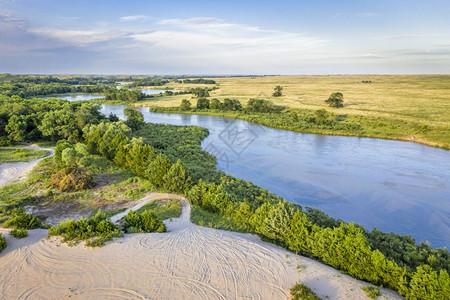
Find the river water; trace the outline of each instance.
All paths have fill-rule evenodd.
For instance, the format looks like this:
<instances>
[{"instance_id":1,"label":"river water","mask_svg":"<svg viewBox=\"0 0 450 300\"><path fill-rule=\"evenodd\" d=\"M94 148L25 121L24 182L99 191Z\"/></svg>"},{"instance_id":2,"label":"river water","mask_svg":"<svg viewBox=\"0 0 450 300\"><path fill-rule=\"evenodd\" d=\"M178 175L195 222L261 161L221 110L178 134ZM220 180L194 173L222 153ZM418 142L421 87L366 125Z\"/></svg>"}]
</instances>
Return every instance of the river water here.
<instances>
[{"instance_id":1,"label":"river water","mask_svg":"<svg viewBox=\"0 0 450 300\"><path fill-rule=\"evenodd\" d=\"M450 246L450 151L430 147L414 143L378 139L307 134L270 128L240 120L212 116L152 113L146 108L139 108L147 122L181 125L196 125L208 128L211 134L203 141L202 147L217 157L219 169L260 186L292 202L320 209L331 216L345 221L359 223L370 229L374 227L386 232L409 234L418 241L429 241L433 247ZM122 119L125 106L117 105L102 105L101 111L106 115L112 112Z\"/></svg>"}]
</instances>

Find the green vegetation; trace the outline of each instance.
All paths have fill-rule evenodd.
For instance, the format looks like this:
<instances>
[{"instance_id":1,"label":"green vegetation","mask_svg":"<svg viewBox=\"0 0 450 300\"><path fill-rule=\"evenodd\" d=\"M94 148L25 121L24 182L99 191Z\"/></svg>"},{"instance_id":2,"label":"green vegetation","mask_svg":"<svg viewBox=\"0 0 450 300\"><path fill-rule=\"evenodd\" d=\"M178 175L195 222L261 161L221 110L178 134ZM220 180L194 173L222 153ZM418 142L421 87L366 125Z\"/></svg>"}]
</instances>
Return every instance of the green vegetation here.
<instances>
[{"instance_id":1,"label":"green vegetation","mask_svg":"<svg viewBox=\"0 0 450 300\"><path fill-rule=\"evenodd\" d=\"M377 299L377 297L381 295L380 289L378 287L370 286L361 287L363 288L361 289L364 290L369 298L373 299Z\"/></svg>"},{"instance_id":2,"label":"green vegetation","mask_svg":"<svg viewBox=\"0 0 450 300\"><path fill-rule=\"evenodd\" d=\"M42 224L40 220L36 217L30 214L27 214L23 208L19 207L20 208L14 208L10 210L3 209L0 213L0 215L4 221L2 226L6 228L23 229L30 229L41 228Z\"/></svg>"},{"instance_id":3,"label":"green vegetation","mask_svg":"<svg viewBox=\"0 0 450 300\"><path fill-rule=\"evenodd\" d=\"M51 176L51 180L50 184L54 187L61 191L65 192L70 191L77 191L92 188L95 184L92 175L84 169L80 167L73 167L69 168L64 168L60 170Z\"/></svg>"},{"instance_id":4,"label":"green vegetation","mask_svg":"<svg viewBox=\"0 0 450 300\"><path fill-rule=\"evenodd\" d=\"M99 210L96 214L87 219L86 218L82 218L76 221L72 220L68 220L61 222L55 227L50 227L48 235L51 236L55 236L59 235L63 237L63 242L65 242L72 246L81 241L86 241L86 246L95 247L104 245L107 242L113 240L114 237L121 237L123 235L119 228L108 219L106 214Z\"/></svg>"},{"instance_id":5,"label":"green vegetation","mask_svg":"<svg viewBox=\"0 0 450 300\"><path fill-rule=\"evenodd\" d=\"M127 233L138 233L161 232L166 232L167 230L166 226L160 218L156 216L156 214L148 210L144 210L143 212L139 214L131 210L130 210L128 214L124 217L125 221L124 228Z\"/></svg>"},{"instance_id":6,"label":"green vegetation","mask_svg":"<svg viewBox=\"0 0 450 300\"><path fill-rule=\"evenodd\" d=\"M144 94L139 90L116 89L111 89L106 91L105 98L106 101L112 100L116 100L131 103L144 99L147 96Z\"/></svg>"},{"instance_id":7,"label":"green vegetation","mask_svg":"<svg viewBox=\"0 0 450 300\"><path fill-rule=\"evenodd\" d=\"M162 86L170 82L167 80L155 78L148 78L146 79L136 80L127 85L129 87L138 87L157 86Z\"/></svg>"},{"instance_id":8,"label":"green vegetation","mask_svg":"<svg viewBox=\"0 0 450 300\"><path fill-rule=\"evenodd\" d=\"M23 149L11 149L5 148L7 149L0 149L0 164L2 163L19 162L23 162L41 158L46 156L50 153L49 152L45 150Z\"/></svg>"},{"instance_id":9,"label":"green vegetation","mask_svg":"<svg viewBox=\"0 0 450 300\"><path fill-rule=\"evenodd\" d=\"M82 128L89 123L97 123L101 120L106 120L105 116L101 115L99 111L99 106L91 103L80 103L54 99L22 99L16 96L8 97L0 95L0 144L7 144L13 141L20 142L44 140L49 141L56 141L62 139L68 139L73 142L80 141L82 137Z\"/></svg>"},{"instance_id":10,"label":"green vegetation","mask_svg":"<svg viewBox=\"0 0 450 300\"><path fill-rule=\"evenodd\" d=\"M207 88L202 88L199 87L191 89L191 93L196 97L198 98L202 98L209 97L210 96L209 89Z\"/></svg>"},{"instance_id":11,"label":"green vegetation","mask_svg":"<svg viewBox=\"0 0 450 300\"><path fill-rule=\"evenodd\" d=\"M320 299L310 288L303 284L299 283L297 283L294 287L290 289L290 293L293 300L320 300Z\"/></svg>"},{"instance_id":12,"label":"green vegetation","mask_svg":"<svg viewBox=\"0 0 450 300\"><path fill-rule=\"evenodd\" d=\"M139 131L133 132L133 136L137 138L140 137L144 139L144 142L148 144L158 152L163 154L168 158L171 163L176 163L179 158L183 166L185 166L189 176L195 182L202 178L207 181L216 180L220 177L221 172L216 170L216 160L214 156L208 153L201 148L201 141L208 136L209 132L206 128L195 126L182 126L147 123Z\"/></svg>"},{"instance_id":13,"label":"green vegetation","mask_svg":"<svg viewBox=\"0 0 450 300\"><path fill-rule=\"evenodd\" d=\"M139 129L145 124L144 119L142 113L132 108L129 108L129 107L124 109L124 116L126 117L126 121L125 124L134 131Z\"/></svg>"},{"instance_id":14,"label":"green vegetation","mask_svg":"<svg viewBox=\"0 0 450 300\"><path fill-rule=\"evenodd\" d=\"M184 79L183 82L185 84L216 84L216 81L209 79L198 78L196 79Z\"/></svg>"},{"instance_id":15,"label":"green vegetation","mask_svg":"<svg viewBox=\"0 0 450 300\"><path fill-rule=\"evenodd\" d=\"M337 108L342 107L344 106L343 102L344 102L343 98L344 98L343 94L339 92L334 92L336 93L332 93L326 101L325 99L325 104L326 102L329 106Z\"/></svg>"},{"instance_id":16,"label":"green vegetation","mask_svg":"<svg viewBox=\"0 0 450 300\"><path fill-rule=\"evenodd\" d=\"M192 206L191 212L191 216L190 218L191 222L197 225L207 227L218 229L234 231L241 232L247 232L239 227L232 221L217 214L206 210L198 206Z\"/></svg>"},{"instance_id":17,"label":"green vegetation","mask_svg":"<svg viewBox=\"0 0 450 300\"><path fill-rule=\"evenodd\" d=\"M102 93L109 87L98 85L86 85L82 86L76 85L72 85L68 83L62 82L43 83L25 82L0 82L0 95L11 96L16 95L23 98L40 96L56 94L73 93Z\"/></svg>"},{"instance_id":18,"label":"green vegetation","mask_svg":"<svg viewBox=\"0 0 450 300\"><path fill-rule=\"evenodd\" d=\"M14 228L14 229L10 231L10 234L17 239L19 239L24 238L28 236L28 231L26 229L20 228Z\"/></svg>"},{"instance_id":19,"label":"green vegetation","mask_svg":"<svg viewBox=\"0 0 450 300\"><path fill-rule=\"evenodd\" d=\"M148 211L156 215L159 219L164 220L174 218L179 218L182 212L182 208L179 201L174 199L169 201L153 201L145 205L137 210L136 213L139 214L143 213L144 211Z\"/></svg>"},{"instance_id":20,"label":"green vegetation","mask_svg":"<svg viewBox=\"0 0 450 300\"><path fill-rule=\"evenodd\" d=\"M277 85L274 89L274 91L272 95L274 97L281 97L282 95L282 93L283 87L279 85Z\"/></svg>"},{"instance_id":21,"label":"green vegetation","mask_svg":"<svg viewBox=\"0 0 450 300\"><path fill-rule=\"evenodd\" d=\"M7 246L7 242L5 238L2 234L1 232L0 235L0 254Z\"/></svg>"},{"instance_id":22,"label":"green vegetation","mask_svg":"<svg viewBox=\"0 0 450 300\"><path fill-rule=\"evenodd\" d=\"M180 109L183 111L187 111L191 109L191 102L189 100L185 99L183 99L180 105Z\"/></svg>"}]
</instances>

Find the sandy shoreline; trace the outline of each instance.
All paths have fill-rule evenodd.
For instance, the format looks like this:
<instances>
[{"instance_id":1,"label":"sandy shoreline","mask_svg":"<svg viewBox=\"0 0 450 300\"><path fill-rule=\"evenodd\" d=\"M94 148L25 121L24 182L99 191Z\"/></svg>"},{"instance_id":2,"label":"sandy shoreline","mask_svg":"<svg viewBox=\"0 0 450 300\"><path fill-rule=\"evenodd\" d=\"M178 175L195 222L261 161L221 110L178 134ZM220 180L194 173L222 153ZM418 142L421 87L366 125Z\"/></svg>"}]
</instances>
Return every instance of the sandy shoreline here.
<instances>
[{"instance_id":1,"label":"sandy shoreline","mask_svg":"<svg viewBox=\"0 0 450 300\"><path fill-rule=\"evenodd\" d=\"M5 229L0 229L8 239L8 247L0 256L0 299L58 299L69 297L76 299L275 299L288 299L289 290L296 282L301 281L311 288L322 298L335 299L368 299L360 287L368 285L316 261L296 255L281 248L264 242L254 235L236 233L197 226L189 221L190 207L183 201L183 212L181 218L166 222L169 233L135 234L128 235L101 248L94 249L86 248L82 244L72 247L60 243L58 238L45 239L46 230L32 230L27 238L17 241L7 234ZM385 299L402 299L395 292L383 290Z\"/></svg>"}]
</instances>

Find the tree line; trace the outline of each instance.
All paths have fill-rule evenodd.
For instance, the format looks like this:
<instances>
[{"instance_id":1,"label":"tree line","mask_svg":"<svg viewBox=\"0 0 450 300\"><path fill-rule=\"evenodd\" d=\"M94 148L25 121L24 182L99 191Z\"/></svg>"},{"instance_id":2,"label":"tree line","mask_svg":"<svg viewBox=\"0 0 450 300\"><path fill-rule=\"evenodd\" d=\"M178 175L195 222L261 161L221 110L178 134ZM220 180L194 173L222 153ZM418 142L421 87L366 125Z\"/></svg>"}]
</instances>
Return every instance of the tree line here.
<instances>
[{"instance_id":1,"label":"tree line","mask_svg":"<svg viewBox=\"0 0 450 300\"><path fill-rule=\"evenodd\" d=\"M211 79L207 79L199 78L197 79L184 79L183 82L185 84L216 84L216 81L215 81Z\"/></svg>"},{"instance_id":2,"label":"tree line","mask_svg":"<svg viewBox=\"0 0 450 300\"><path fill-rule=\"evenodd\" d=\"M37 83L39 84L23 82L14 83L4 82L0 84L0 94L7 96L11 96L16 95L22 98L26 98L38 96L42 96L54 94L73 93L103 93L107 89L109 89L109 87L105 85L73 85L66 83L55 82L49 83Z\"/></svg>"}]
</instances>

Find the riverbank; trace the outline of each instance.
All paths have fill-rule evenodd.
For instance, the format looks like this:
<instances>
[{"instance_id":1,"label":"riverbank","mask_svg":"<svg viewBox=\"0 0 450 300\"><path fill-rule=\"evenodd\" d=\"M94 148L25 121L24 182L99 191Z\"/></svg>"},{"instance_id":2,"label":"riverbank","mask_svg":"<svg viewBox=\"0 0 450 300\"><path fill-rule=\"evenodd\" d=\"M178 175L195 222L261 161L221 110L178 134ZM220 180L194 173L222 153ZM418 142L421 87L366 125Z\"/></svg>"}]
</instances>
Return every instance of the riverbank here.
<instances>
[{"instance_id":1,"label":"riverbank","mask_svg":"<svg viewBox=\"0 0 450 300\"><path fill-rule=\"evenodd\" d=\"M226 111L203 109L199 109L183 110L178 107L169 107L149 106L150 112L217 116L243 120L274 128L288 130L296 132L327 135L352 136L383 139L396 140L419 143L425 145L450 150L450 128L442 127L431 128L417 123L407 122L402 120L379 117L374 118L368 116L340 115L341 111L337 110L333 113L328 114L326 122L319 124L315 118L315 111L295 109L288 109L278 113L247 113L243 111ZM133 105L141 107L138 103Z\"/></svg>"}]
</instances>

